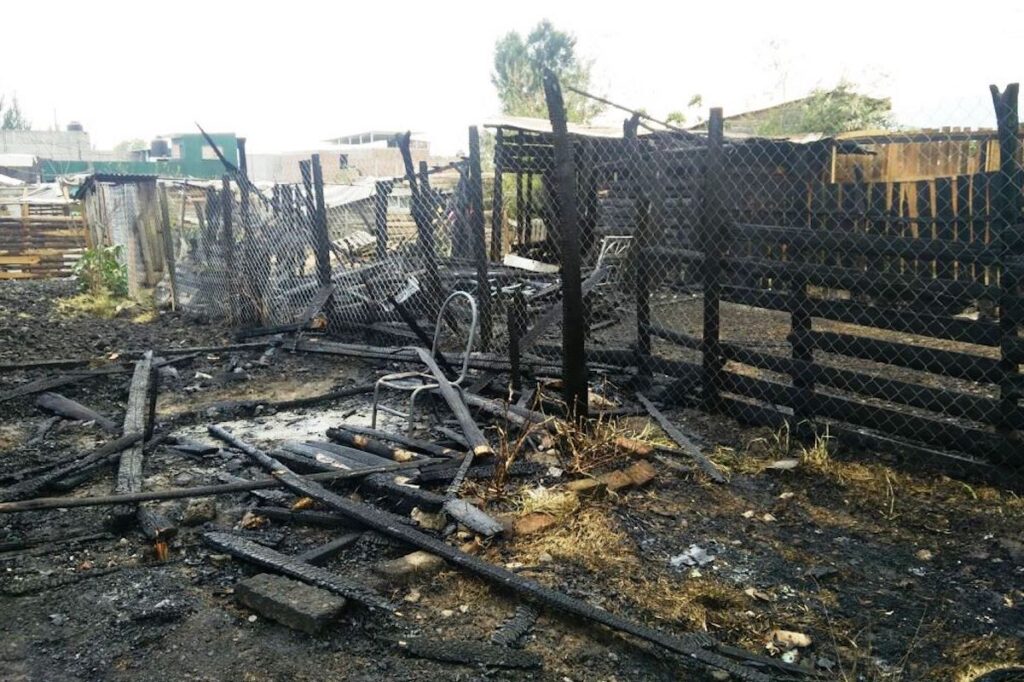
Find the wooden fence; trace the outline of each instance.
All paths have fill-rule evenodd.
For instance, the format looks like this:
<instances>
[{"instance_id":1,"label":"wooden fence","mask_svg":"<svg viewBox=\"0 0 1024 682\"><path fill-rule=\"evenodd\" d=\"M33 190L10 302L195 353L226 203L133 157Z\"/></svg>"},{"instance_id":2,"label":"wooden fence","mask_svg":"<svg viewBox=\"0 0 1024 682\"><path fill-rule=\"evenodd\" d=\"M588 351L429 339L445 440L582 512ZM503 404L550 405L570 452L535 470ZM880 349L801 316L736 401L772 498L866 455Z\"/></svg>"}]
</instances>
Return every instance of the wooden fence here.
<instances>
[{"instance_id":1,"label":"wooden fence","mask_svg":"<svg viewBox=\"0 0 1024 682\"><path fill-rule=\"evenodd\" d=\"M88 245L88 235L82 215L72 213L68 207L53 207L45 205L21 204L6 204L7 211L0 213L0 280L53 278L70 276L74 264Z\"/></svg>"},{"instance_id":2,"label":"wooden fence","mask_svg":"<svg viewBox=\"0 0 1024 682\"><path fill-rule=\"evenodd\" d=\"M699 223L698 250L685 256L698 266L703 289L701 336L662 326L637 327L642 349L646 335L703 353L698 372L676 359L660 363L661 370L698 381L705 406L759 422L826 422L847 435L893 437L948 453L958 461L990 465L1022 462L1019 438L1024 428L1024 374L1024 340L1019 331L1024 312L1020 283L1024 270L1024 235L1018 126L1005 112L1017 109L1003 96L996 107L1000 115L999 164L995 171L901 182L812 183L796 203L791 223L757 224L729 210L726 198L731 190L728 168L715 161L715 143L709 145L705 195ZM730 339L730 329L750 332ZM656 352L649 366L660 368Z\"/></svg>"}]
</instances>

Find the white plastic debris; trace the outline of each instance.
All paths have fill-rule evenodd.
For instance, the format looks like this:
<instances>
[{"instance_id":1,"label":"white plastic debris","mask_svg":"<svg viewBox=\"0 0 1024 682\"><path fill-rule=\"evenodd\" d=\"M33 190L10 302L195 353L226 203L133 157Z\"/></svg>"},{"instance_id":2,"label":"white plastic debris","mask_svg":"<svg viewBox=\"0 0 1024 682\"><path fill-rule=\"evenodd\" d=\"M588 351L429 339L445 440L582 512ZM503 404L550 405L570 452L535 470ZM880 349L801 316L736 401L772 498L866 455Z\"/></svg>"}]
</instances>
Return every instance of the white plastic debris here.
<instances>
[{"instance_id":1,"label":"white plastic debris","mask_svg":"<svg viewBox=\"0 0 1024 682\"><path fill-rule=\"evenodd\" d=\"M685 552L671 557L669 561L670 565L674 568L678 568L684 566L704 566L714 561L715 556L708 554L706 550L693 543Z\"/></svg>"}]
</instances>

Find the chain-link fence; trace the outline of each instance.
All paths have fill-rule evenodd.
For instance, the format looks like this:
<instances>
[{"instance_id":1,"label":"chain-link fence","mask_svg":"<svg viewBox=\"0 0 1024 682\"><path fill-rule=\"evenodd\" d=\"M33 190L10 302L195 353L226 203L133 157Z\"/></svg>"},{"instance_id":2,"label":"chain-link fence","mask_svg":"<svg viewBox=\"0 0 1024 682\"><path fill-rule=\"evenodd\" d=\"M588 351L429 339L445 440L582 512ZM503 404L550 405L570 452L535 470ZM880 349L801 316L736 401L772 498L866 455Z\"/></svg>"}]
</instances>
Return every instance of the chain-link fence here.
<instances>
[{"instance_id":1,"label":"chain-link fence","mask_svg":"<svg viewBox=\"0 0 1024 682\"><path fill-rule=\"evenodd\" d=\"M877 446L880 440L918 454L940 450L956 453L945 460L983 465L1018 461L1022 393L1020 321L1021 213L1020 130L1013 88L997 97L993 128L854 133L841 135L757 136L713 109L707 125L685 131L636 114L619 127L569 126L588 361L631 367L641 383L654 384L664 400L698 405L758 423L810 425ZM488 126L494 157L483 164L475 129L470 136L470 157L444 167L412 169L404 176L324 187L314 162L303 164L303 183L258 189L241 178L203 188L183 187L177 255L177 294L183 306L232 319L239 329L261 332L324 326L333 334L364 333L375 343L418 343L431 336L439 305L452 290L469 291L480 305L480 349L503 355L561 356L563 233L552 127L548 122L515 119Z\"/></svg>"},{"instance_id":2,"label":"chain-link fence","mask_svg":"<svg viewBox=\"0 0 1024 682\"><path fill-rule=\"evenodd\" d=\"M611 238L630 240L624 273L611 296L584 291L590 313L588 360L617 362L632 355L642 378L666 385L666 397L755 422L829 428L831 433L876 446L880 440L932 457L935 449L958 453L943 459L961 465L1019 464L1023 348L1019 330L1021 311L1021 151L1015 87L996 97L992 129L951 129L789 138L730 133L720 111L713 110L707 125L695 131L645 125L643 115L630 119L617 137L600 130L568 132L573 149L580 250L596 263ZM528 227L551 207L552 134L502 134L508 153L497 157L516 171L517 211L524 210ZM555 243L526 238L523 247L559 259ZM518 186L524 174L527 189L541 176L540 208ZM615 297L633 294L631 312ZM547 235L558 230L557 219L544 221Z\"/></svg>"}]
</instances>

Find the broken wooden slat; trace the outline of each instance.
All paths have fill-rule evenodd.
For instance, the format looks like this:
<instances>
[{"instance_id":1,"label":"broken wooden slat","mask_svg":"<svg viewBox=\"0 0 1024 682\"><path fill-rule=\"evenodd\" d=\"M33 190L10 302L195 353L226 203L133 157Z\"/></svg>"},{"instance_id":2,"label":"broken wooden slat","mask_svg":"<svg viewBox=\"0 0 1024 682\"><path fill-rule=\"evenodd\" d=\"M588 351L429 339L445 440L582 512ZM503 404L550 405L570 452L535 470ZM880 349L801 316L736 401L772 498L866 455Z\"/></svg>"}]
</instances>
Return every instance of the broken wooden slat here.
<instances>
[{"instance_id":1,"label":"broken wooden slat","mask_svg":"<svg viewBox=\"0 0 1024 682\"><path fill-rule=\"evenodd\" d=\"M119 427L114 421L79 403L56 393L44 392L36 399L36 405L43 409L61 417L84 422L94 422L104 430L113 433L119 432Z\"/></svg>"},{"instance_id":2,"label":"broken wooden slat","mask_svg":"<svg viewBox=\"0 0 1024 682\"><path fill-rule=\"evenodd\" d=\"M97 377L128 372L126 367L118 366L47 377L18 386L0 395L0 403L19 397L34 394Z\"/></svg>"},{"instance_id":3,"label":"broken wooden slat","mask_svg":"<svg viewBox=\"0 0 1024 682\"><path fill-rule=\"evenodd\" d=\"M399 459L381 456L364 450L333 443L314 441L306 441L305 445L320 451L326 452L342 456L359 463L370 466L379 466L394 461L411 461L416 458L410 457L406 457Z\"/></svg>"},{"instance_id":4,"label":"broken wooden slat","mask_svg":"<svg viewBox=\"0 0 1024 682\"><path fill-rule=\"evenodd\" d=\"M297 560L316 565L324 563L338 554L339 552L357 542L362 536L363 532L345 533L333 540L323 545L311 549L296 556Z\"/></svg>"},{"instance_id":5,"label":"broken wooden slat","mask_svg":"<svg viewBox=\"0 0 1024 682\"><path fill-rule=\"evenodd\" d=\"M419 454L405 449L393 447L364 435L350 432L344 429L329 428L326 433L329 438L343 445L358 449L380 457L396 461L407 461L418 458Z\"/></svg>"},{"instance_id":6,"label":"broken wooden slat","mask_svg":"<svg viewBox=\"0 0 1024 682\"><path fill-rule=\"evenodd\" d=\"M399 645L408 653L417 657L446 662L508 668L536 669L542 667L542 658L535 653L468 640L437 640L421 638L401 639Z\"/></svg>"},{"instance_id":7,"label":"broken wooden slat","mask_svg":"<svg viewBox=\"0 0 1024 682\"><path fill-rule=\"evenodd\" d=\"M371 507L339 496L313 481L300 477L265 453L217 426L210 426L210 433L241 450L280 479L285 486L300 494L310 497L381 533L438 556L455 565L501 587L509 589L524 597L544 606L602 624L613 629L628 633L711 667L722 669L746 682L770 682L770 676L746 667L713 651L714 640L702 633L677 637L628 620L530 580L464 552L408 526L392 521L393 516Z\"/></svg>"},{"instance_id":8,"label":"broken wooden slat","mask_svg":"<svg viewBox=\"0 0 1024 682\"><path fill-rule=\"evenodd\" d=\"M342 515L331 513L306 510L293 510L272 506L270 507L258 507L251 510L254 514L268 518L272 520L287 523L296 523L328 528L362 528L362 525Z\"/></svg>"},{"instance_id":9,"label":"broken wooden slat","mask_svg":"<svg viewBox=\"0 0 1024 682\"><path fill-rule=\"evenodd\" d=\"M449 483L454 479L459 468L451 463L446 463L438 466L426 468L420 470L415 480L420 484L443 483ZM520 461L515 461L506 469L506 475L514 477L534 475L548 468L538 462ZM466 472L465 478L472 479L485 479L492 478L495 474L495 464L486 464L472 467Z\"/></svg>"},{"instance_id":10,"label":"broken wooden slat","mask_svg":"<svg viewBox=\"0 0 1024 682\"><path fill-rule=\"evenodd\" d=\"M344 424L339 427L328 429L327 437L337 440L332 436L332 432L346 431L352 434L366 436L380 440L387 440L436 457L460 457L464 453L426 441L399 434L381 431L365 427Z\"/></svg>"},{"instance_id":11,"label":"broken wooden slat","mask_svg":"<svg viewBox=\"0 0 1024 682\"><path fill-rule=\"evenodd\" d=\"M220 532L208 532L203 535L204 542L221 551L265 569L289 576L358 602L368 607L393 611L394 607L383 597L369 587L352 582L334 573L292 557L280 553L250 540L238 536Z\"/></svg>"},{"instance_id":12,"label":"broken wooden slat","mask_svg":"<svg viewBox=\"0 0 1024 682\"><path fill-rule=\"evenodd\" d=\"M0 502L0 514L48 509L96 506L106 506L163 500L211 496L279 487L281 483L275 478L261 480L165 490L147 491L132 494L83 497L54 497L29 499L20 501ZM361 478L371 474L397 471L440 462L435 459L406 463L396 463L388 466L352 471L334 471L311 474L308 479L315 481L330 481ZM105 459L112 449L124 450L136 440L141 438L141 434L132 434L104 446L103 450L111 449L101 454L99 450L90 455L90 459L97 457ZM18 486L13 486L0 492L0 499L17 499L7 497L7 493Z\"/></svg>"},{"instance_id":13,"label":"broken wooden slat","mask_svg":"<svg viewBox=\"0 0 1024 682\"><path fill-rule=\"evenodd\" d=\"M709 460L695 443L687 436L660 411L656 408L652 402L641 393L637 393L636 397L659 426L681 449L685 454L694 460L705 474L714 481L720 483L724 483L728 480L717 467Z\"/></svg>"},{"instance_id":14,"label":"broken wooden slat","mask_svg":"<svg viewBox=\"0 0 1024 682\"><path fill-rule=\"evenodd\" d=\"M474 505L461 499L449 498L444 501L443 510L454 519L471 530L486 537L492 537L502 532L504 526Z\"/></svg>"},{"instance_id":15,"label":"broken wooden slat","mask_svg":"<svg viewBox=\"0 0 1024 682\"><path fill-rule=\"evenodd\" d=\"M480 428L473 419L461 395L443 373L428 351L417 347L416 353L434 377L438 386L439 391L458 421L469 443L473 456L493 457L494 452Z\"/></svg>"}]
</instances>

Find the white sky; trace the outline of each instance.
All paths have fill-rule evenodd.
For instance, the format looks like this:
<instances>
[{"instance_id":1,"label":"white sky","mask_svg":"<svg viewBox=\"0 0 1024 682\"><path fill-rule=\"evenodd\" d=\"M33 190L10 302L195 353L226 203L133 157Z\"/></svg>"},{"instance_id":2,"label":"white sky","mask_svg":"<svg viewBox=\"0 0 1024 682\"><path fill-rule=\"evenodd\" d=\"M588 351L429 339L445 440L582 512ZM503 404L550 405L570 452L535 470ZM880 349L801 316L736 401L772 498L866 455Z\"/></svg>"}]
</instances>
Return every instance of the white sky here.
<instances>
[{"instance_id":1,"label":"white sky","mask_svg":"<svg viewBox=\"0 0 1024 682\"><path fill-rule=\"evenodd\" d=\"M211 131L233 131L248 138L250 152L313 149L322 139L372 128L421 130L442 154L465 149L466 127L498 114L498 102L489 78L495 41L511 28L525 32L543 17L576 34L580 54L593 59L596 92L659 116L684 107L692 94L701 93L705 106L723 106L727 115L801 96L815 86L832 86L843 76L873 94L891 95L899 122L912 125L993 125L987 86L1024 78L1024 4L1015 0L975 0L969 3L908 0L860 0L855 3L762 1L642 3L520 0L510 3L435 1L429 2L199 2L180 0L170 3L51 0L43 5L24 2L4 6L0 43L7 63L0 71L0 93L15 93L36 129L81 120L97 148L109 148L121 140L194 130L195 120ZM615 111L604 119L616 125L624 116Z\"/></svg>"}]
</instances>

